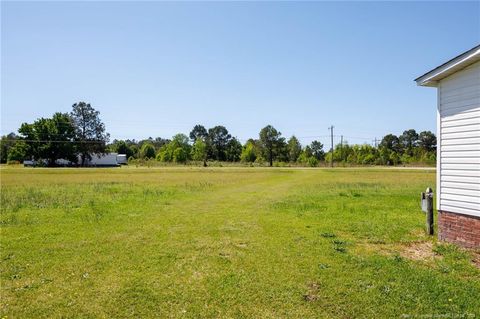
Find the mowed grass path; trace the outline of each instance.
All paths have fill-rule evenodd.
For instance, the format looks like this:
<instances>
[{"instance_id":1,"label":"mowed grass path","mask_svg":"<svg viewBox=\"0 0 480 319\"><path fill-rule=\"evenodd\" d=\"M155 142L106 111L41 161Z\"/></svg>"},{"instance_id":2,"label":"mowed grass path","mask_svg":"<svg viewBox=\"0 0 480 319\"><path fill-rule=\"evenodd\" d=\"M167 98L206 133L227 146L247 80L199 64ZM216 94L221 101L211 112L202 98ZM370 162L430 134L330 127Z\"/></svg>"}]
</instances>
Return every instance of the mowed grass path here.
<instances>
[{"instance_id":1,"label":"mowed grass path","mask_svg":"<svg viewBox=\"0 0 480 319\"><path fill-rule=\"evenodd\" d=\"M471 255L450 245L436 245L435 240L424 235L424 216L419 209L419 193L436 182L434 171L370 169L268 169L254 168L72 169L18 169L2 168L1 172L1 315L10 318L56 317L111 318L133 317L214 318L384 318L432 316L480 316L480 271L471 262ZM436 256L413 261L404 253L406 248L422 242L433 242Z\"/></svg>"}]
</instances>

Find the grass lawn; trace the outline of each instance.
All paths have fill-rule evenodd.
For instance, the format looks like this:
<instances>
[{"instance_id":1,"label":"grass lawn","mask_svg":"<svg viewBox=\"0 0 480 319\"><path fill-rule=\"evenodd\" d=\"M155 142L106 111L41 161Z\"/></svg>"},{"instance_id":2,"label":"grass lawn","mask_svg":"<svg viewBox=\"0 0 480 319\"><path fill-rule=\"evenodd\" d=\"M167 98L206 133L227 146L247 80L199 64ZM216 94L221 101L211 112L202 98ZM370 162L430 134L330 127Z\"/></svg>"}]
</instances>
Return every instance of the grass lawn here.
<instances>
[{"instance_id":1,"label":"grass lawn","mask_svg":"<svg viewBox=\"0 0 480 319\"><path fill-rule=\"evenodd\" d=\"M471 261L473 255L449 245L439 244L424 234L425 217L419 208L419 194L428 186L435 186L435 171L410 170L362 169L163 168L122 168L114 169L49 169L1 168L1 295L0 314L2 318L73 317L119 317L308 318L312 317L329 318L472 318L480 316L480 271Z\"/></svg>"}]
</instances>

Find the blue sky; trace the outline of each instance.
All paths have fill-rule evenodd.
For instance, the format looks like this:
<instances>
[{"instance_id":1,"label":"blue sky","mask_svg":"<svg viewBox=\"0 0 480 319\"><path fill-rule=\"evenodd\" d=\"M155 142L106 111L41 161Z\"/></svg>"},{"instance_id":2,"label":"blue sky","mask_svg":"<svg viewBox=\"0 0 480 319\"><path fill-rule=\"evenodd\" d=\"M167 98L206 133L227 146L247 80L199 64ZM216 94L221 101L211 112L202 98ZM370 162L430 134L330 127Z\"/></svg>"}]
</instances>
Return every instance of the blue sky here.
<instances>
[{"instance_id":1,"label":"blue sky","mask_svg":"<svg viewBox=\"0 0 480 319\"><path fill-rule=\"evenodd\" d=\"M1 2L1 134L16 131L21 123L52 115L56 111L69 112L74 101L87 101L98 109L112 138L170 137L179 132L188 133L194 125L200 123L208 127L221 124L241 140L257 136L263 125L272 124L287 137L295 133L305 144L316 138L328 144L328 126L335 125L335 135L343 135L351 143L367 143L388 133L400 134L404 129L435 130L436 89L416 87L412 79L480 43L480 2L206 2Z\"/></svg>"}]
</instances>

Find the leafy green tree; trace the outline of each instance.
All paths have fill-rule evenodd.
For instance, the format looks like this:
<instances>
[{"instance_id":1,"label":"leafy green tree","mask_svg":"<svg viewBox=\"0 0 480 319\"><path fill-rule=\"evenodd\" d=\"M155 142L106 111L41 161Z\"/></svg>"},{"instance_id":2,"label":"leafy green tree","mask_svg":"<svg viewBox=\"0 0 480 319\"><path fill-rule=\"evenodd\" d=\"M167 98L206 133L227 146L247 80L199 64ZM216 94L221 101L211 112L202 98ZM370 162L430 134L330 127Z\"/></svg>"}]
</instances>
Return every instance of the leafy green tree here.
<instances>
[{"instance_id":1,"label":"leafy green tree","mask_svg":"<svg viewBox=\"0 0 480 319\"><path fill-rule=\"evenodd\" d=\"M351 146L349 145L347 141L342 142L344 143L340 143L335 146L334 151L334 161L336 161L344 163L346 162L348 157L350 156L353 151Z\"/></svg>"},{"instance_id":2,"label":"leafy green tree","mask_svg":"<svg viewBox=\"0 0 480 319\"><path fill-rule=\"evenodd\" d=\"M281 162L287 162L289 161L289 157L288 146L287 142L285 138L281 137L278 142L277 151L275 160Z\"/></svg>"},{"instance_id":3,"label":"leafy green tree","mask_svg":"<svg viewBox=\"0 0 480 319\"><path fill-rule=\"evenodd\" d=\"M242 149L241 157L240 157L242 162L247 162L252 163L256 161L257 157L257 152L255 142L249 139Z\"/></svg>"},{"instance_id":4,"label":"leafy green tree","mask_svg":"<svg viewBox=\"0 0 480 319\"><path fill-rule=\"evenodd\" d=\"M173 159L173 150L170 149L168 144L167 144L163 146L162 146L158 152L156 156L156 160L163 162L171 162Z\"/></svg>"},{"instance_id":5,"label":"leafy green tree","mask_svg":"<svg viewBox=\"0 0 480 319\"><path fill-rule=\"evenodd\" d=\"M173 161L176 163L185 163L188 159L188 155L187 151L183 148L181 147L177 147L173 152Z\"/></svg>"},{"instance_id":6,"label":"leafy green tree","mask_svg":"<svg viewBox=\"0 0 480 319\"><path fill-rule=\"evenodd\" d=\"M153 144L148 142L143 144L140 151L141 155L141 158L148 159L155 158L155 148Z\"/></svg>"},{"instance_id":7,"label":"leafy green tree","mask_svg":"<svg viewBox=\"0 0 480 319\"><path fill-rule=\"evenodd\" d=\"M430 131L421 131L419 135L418 142L418 146L424 150L428 152L435 151L437 146L437 140L435 134L434 134Z\"/></svg>"},{"instance_id":8,"label":"leafy green tree","mask_svg":"<svg viewBox=\"0 0 480 319\"><path fill-rule=\"evenodd\" d=\"M165 139L160 137L156 137L156 138L152 140L152 143L156 149L161 149L159 148L166 144L167 144L171 141L169 139Z\"/></svg>"},{"instance_id":9,"label":"leafy green tree","mask_svg":"<svg viewBox=\"0 0 480 319\"><path fill-rule=\"evenodd\" d=\"M325 153L323 149L323 144L320 142L316 140L315 140L311 142L310 146L312 153L313 156L319 160L323 160L325 156Z\"/></svg>"},{"instance_id":10,"label":"leafy green tree","mask_svg":"<svg viewBox=\"0 0 480 319\"><path fill-rule=\"evenodd\" d=\"M307 163L310 167L314 167L318 166L319 161L318 160L316 157L312 156L308 158Z\"/></svg>"},{"instance_id":11,"label":"leafy green tree","mask_svg":"<svg viewBox=\"0 0 480 319\"><path fill-rule=\"evenodd\" d=\"M84 166L87 160L91 160L91 154L102 154L106 152L106 145L109 139L109 134L105 132L105 126L99 117L100 112L95 110L91 105L84 102L79 102L74 104L73 105L70 115L73 121L76 132L76 148L81 158L81 165Z\"/></svg>"},{"instance_id":12,"label":"leafy green tree","mask_svg":"<svg viewBox=\"0 0 480 319\"><path fill-rule=\"evenodd\" d=\"M159 151L157 155L157 160L165 162L170 162L172 161L180 163L186 162L188 160L191 153L191 147L189 143L189 139L186 135L182 134L176 134L169 143L163 146Z\"/></svg>"},{"instance_id":13,"label":"leafy green tree","mask_svg":"<svg viewBox=\"0 0 480 319\"><path fill-rule=\"evenodd\" d=\"M308 145L304 148L303 152L306 156L307 157L311 157L313 156L313 152L312 148Z\"/></svg>"},{"instance_id":14,"label":"leafy green tree","mask_svg":"<svg viewBox=\"0 0 480 319\"><path fill-rule=\"evenodd\" d=\"M47 119L42 118L36 120L33 124L26 123L22 123L18 131L20 135L20 139L26 140L27 145L26 156L33 159L38 160L42 159L41 155L44 155L40 153L40 148L44 148L48 140L42 139L46 137L48 138L47 134L48 126L46 126Z\"/></svg>"},{"instance_id":15,"label":"leafy green tree","mask_svg":"<svg viewBox=\"0 0 480 319\"><path fill-rule=\"evenodd\" d=\"M14 145L8 149L8 156L7 161L10 162L14 161L23 162L26 158L27 154L27 150L28 148L25 142L21 140L17 140Z\"/></svg>"},{"instance_id":16,"label":"leafy green tree","mask_svg":"<svg viewBox=\"0 0 480 319\"><path fill-rule=\"evenodd\" d=\"M198 125L195 125L189 135L190 139L194 142L198 139L206 140L208 136L208 133L206 129L203 125Z\"/></svg>"},{"instance_id":17,"label":"leafy green tree","mask_svg":"<svg viewBox=\"0 0 480 319\"><path fill-rule=\"evenodd\" d=\"M314 155L314 153L311 147L312 146L307 145L302 151L300 155L297 160L297 162L306 165L313 167L318 165L319 161Z\"/></svg>"},{"instance_id":18,"label":"leafy green tree","mask_svg":"<svg viewBox=\"0 0 480 319\"><path fill-rule=\"evenodd\" d=\"M133 154L132 157L135 158L139 158L140 156L140 150L137 144L130 144L129 147L131 150Z\"/></svg>"},{"instance_id":19,"label":"leafy green tree","mask_svg":"<svg viewBox=\"0 0 480 319\"><path fill-rule=\"evenodd\" d=\"M350 163L356 164L369 165L370 165L375 163L377 156L378 158L377 149L370 145L366 144L363 145L357 145L353 148L353 152L356 156L356 161Z\"/></svg>"},{"instance_id":20,"label":"leafy green tree","mask_svg":"<svg viewBox=\"0 0 480 319\"><path fill-rule=\"evenodd\" d=\"M281 137L281 133L272 126L268 125L262 129L259 134L260 140L262 147L262 152L265 157L268 161L270 166L273 166L273 162L281 151L282 147L285 143L285 139Z\"/></svg>"},{"instance_id":21,"label":"leafy green tree","mask_svg":"<svg viewBox=\"0 0 480 319\"><path fill-rule=\"evenodd\" d=\"M0 163L6 163L8 159L8 157L7 159L9 149L14 146L18 137L15 133L12 132L7 135L2 136L0 139Z\"/></svg>"},{"instance_id":22,"label":"leafy green tree","mask_svg":"<svg viewBox=\"0 0 480 319\"><path fill-rule=\"evenodd\" d=\"M346 144L344 147L344 161L350 164L369 165L374 164L377 157L377 149L372 146L367 144L359 145L350 145Z\"/></svg>"},{"instance_id":23,"label":"leafy green tree","mask_svg":"<svg viewBox=\"0 0 480 319\"><path fill-rule=\"evenodd\" d=\"M417 145L417 143L419 136L415 130L413 129L408 129L410 130L405 130L399 137L399 141L401 145L403 150L409 155L413 155L413 150Z\"/></svg>"},{"instance_id":24,"label":"leafy green tree","mask_svg":"<svg viewBox=\"0 0 480 319\"><path fill-rule=\"evenodd\" d=\"M399 153L400 153L402 148L398 137L392 134L387 134L389 135L384 136L379 146L382 148Z\"/></svg>"},{"instance_id":25,"label":"leafy green tree","mask_svg":"<svg viewBox=\"0 0 480 319\"><path fill-rule=\"evenodd\" d=\"M288 147L288 158L290 162L296 162L302 151L302 147L298 139L294 136L292 136L288 141L287 143Z\"/></svg>"},{"instance_id":26,"label":"leafy green tree","mask_svg":"<svg viewBox=\"0 0 480 319\"><path fill-rule=\"evenodd\" d=\"M201 161L203 162L203 166L206 167L207 165L207 145L202 138L197 138L194 143L192 149L192 159L195 161Z\"/></svg>"},{"instance_id":27,"label":"leafy green tree","mask_svg":"<svg viewBox=\"0 0 480 319\"><path fill-rule=\"evenodd\" d=\"M39 160L46 160L49 166L55 166L58 159L62 159L69 160L73 162L77 161L74 145L75 133L75 128L69 114L55 113L51 119L45 118L41 118L37 120L32 124L24 123L20 126L19 132L26 145L26 152L25 156Z\"/></svg>"},{"instance_id":28,"label":"leafy green tree","mask_svg":"<svg viewBox=\"0 0 480 319\"><path fill-rule=\"evenodd\" d=\"M111 147L111 150L119 154L125 154L128 159L134 155L134 151L131 148L125 141L121 140L115 140Z\"/></svg>"},{"instance_id":29,"label":"leafy green tree","mask_svg":"<svg viewBox=\"0 0 480 319\"><path fill-rule=\"evenodd\" d=\"M177 146L180 147L187 149L190 149L189 138L184 134L179 133L181 134L176 134L172 139L170 143L172 143Z\"/></svg>"},{"instance_id":30,"label":"leafy green tree","mask_svg":"<svg viewBox=\"0 0 480 319\"><path fill-rule=\"evenodd\" d=\"M231 162L235 162L239 161L241 156L242 150L242 146L240 142L234 137L227 142L226 155L226 160Z\"/></svg>"},{"instance_id":31,"label":"leafy green tree","mask_svg":"<svg viewBox=\"0 0 480 319\"><path fill-rule=\"evenodd\" d=\"M308 160L311 156L308 155L305 151L304 149L301 154L299 156L297 160L298 163L305 164L309 161Z\"/></svg>"},{"instance_id":32,"label":"leafy green tree","mask_svg":"<svg viewBox=\"0 0 480 319\"><path fill-rule=\"evenodd\" d=\"M379 159L376 163L383 165L397 165L400 161L400 157L397 152L394 151L385 147L379 149Z\"/></svg>"},{"instance_id":33,"label":"leafy green tree","mask_svg":"<svg viewBox=\"0 0 480 319\"><path fill-rule=\"evenodd\" d=\"M388 165L398 165L400 162L400 157L398 153L396 152L391 152L389 156L389 160Z\"/></svg>"},{"instance_id":34,"label":"leafy green tree","mask_svg":"<svg viewBox=\"0 0 480 319\"><path fill-rule=\"evenodd\" d=\"M433 165L436 163L436 153L435 151L431 151L429 152L424 152L421 154L420 161L422 163Z\"/></svg>"},{"instance_id":35,"label":"leafy green tree","mask_svg":"<svg viewBox=\"0 0 480 319\"><path fill-rule=\"evenodd\" d=\"M220 161L225 161L227 156L226 155L226 151L228 143L231 139L231 135L229 134L227 129L223 126L216 126L209 129L208 134L207 144L209 147L209 158Z\"/></svg>"}]
</instances>

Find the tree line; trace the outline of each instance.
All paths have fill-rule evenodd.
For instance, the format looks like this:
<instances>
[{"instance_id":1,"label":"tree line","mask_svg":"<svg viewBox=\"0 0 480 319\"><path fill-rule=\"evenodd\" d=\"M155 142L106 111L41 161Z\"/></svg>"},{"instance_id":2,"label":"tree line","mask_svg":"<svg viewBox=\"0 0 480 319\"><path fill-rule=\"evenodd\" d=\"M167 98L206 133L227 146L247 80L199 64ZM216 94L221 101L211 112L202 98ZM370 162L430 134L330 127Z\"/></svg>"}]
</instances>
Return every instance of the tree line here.
<instances>
[{"instance_id":1,"label":"tree line","mask_svg":"<svg viewBox=\"0 0 480 319\"><path fill-rule=\"evenodd\" d=\"M327 154L325 160L329 163L333 159L334 162L358 165L388 165L411 164L425 164L432 165L436 163L436 154L437 140L435 134L429 131L424 131L417 133L413 128L405 131L399 136L392 134L385 135L377 147L367 144L357 145L359 144L349 145L348 143L342 144L337 144L334 148L333 156L331 152Z\"/></svg>"},{"instance_id":2,"label":"tree line","mask_svg":"<svg viewBox=\"0 0 480 319\"><path fill-rule=\"evenodd\" d=\"M315 141L303 148L298 139L294 135L287 141L273 126L268 125L261 130L258 139L248 139L244 145L235 137L231 135L226 127L219 125L208 129L199 124L194 126L188 136L180 133L170 139L154 138L139 141L131 140L114 140L108 147L109 151L126 154L129 159L154 159L161 162L184 163L191 161L201 162L205 167L209 161L228 162L237 162L267 164L273 166L274 162L307 163L318 162L324 159L323 143Z\"/></svg>"},{"instance_id":3,"label":"tree line","mask_svg":"<svg viewBox=\"0 0 480 319\"><path fill-rule=\"evenodd\" d=\"M183 164L194 161L206 166L212 161L223 162L239 162L262 165L292 164L313 167L333 161L338 164L359 165L392 165L418 163L425 164L433 164L436 160L436 136L428 130L418 133L413 129L406 130L399 136L387 134L378 145L339 143L326 152L322 143L316 140L307 145L302 145L296 136L292 136L287 139L273 126L268 125L260 130L257 138L251 138L243 144L235 137L231 135L226 127L219 125L208 129L200 124L194 126L188 135L180 133L169 139L159 137L142 140L114 140L109 144L109 135L105 130L105 126L100 119L99 114L90 104L80 102L73 104L71 113L56 113L50 118L41 118L31 123L23 123L16 134L12 133L1 138L1 162L21 162L26 159L43 161L49 166L55 166L58 159L66 159L84 166L93 154L114 152L127 155L129 162L154 161Z\"/></svg>"},{"instance_id":4,"label":"tree line","mask_svg":"<svg viewBox=\"0 0 480 319\"><path fill-rule=\"evenodd\" d=\"M162 162L185 163L189 161L201 162L205 167L209 161L255 163L260 165L291 164L316 167L322 163L329 163L333 160L336 164L357 165L375 165L424 164L434 164L436 160L436 137L432 132L428 131L417 133L414 129L406 130L399 136L392 134L386 135L378 145L340 143L334 146L333 156L331 150L325 151L322 142L315 140L307 145L302 145L296 136L292 136L287 139L276 129L269 124L260 131L257 139L251 138L243 144L236 138L231 136L225 126L216 126L207 130L203 125L196 125L188 135L180 134L175 135L172 139L152 138L140 141L130 140L115 140L108 146L110 151L127 154L128 159L155 160Z\"/></svg>"}]
</instances>

